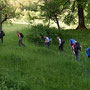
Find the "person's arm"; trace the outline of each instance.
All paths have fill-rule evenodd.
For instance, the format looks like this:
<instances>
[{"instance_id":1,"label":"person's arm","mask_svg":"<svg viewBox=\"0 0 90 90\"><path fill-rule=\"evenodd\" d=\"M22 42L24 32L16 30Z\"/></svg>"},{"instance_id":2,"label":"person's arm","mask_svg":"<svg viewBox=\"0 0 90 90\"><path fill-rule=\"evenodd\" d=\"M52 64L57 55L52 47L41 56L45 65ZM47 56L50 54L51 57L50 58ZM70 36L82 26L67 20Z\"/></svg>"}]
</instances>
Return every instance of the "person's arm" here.
<instances>
[{"instance_id":1,"label":"person's arm","mask_svg":"<svg viewBox=\"0 0 90 90\"><path fill-rule=\"evenodd\" d=\"M80 47L82 51L82 46L80 46Z\"/></svg>"},{"instance_id":2,"label":"person's arm","mask_svg":"<svg viewBox=\"0 0 90 90\"><path fill-rule=\"evenodd\" d=\"M19 39L21 36L19 32L18 35Z\"/></svg>"},{"instance_id":3,"label":"person's arm","mask_svg":"<svg viewBox=\"0 0 90 90\"><path fill-rule=\"evenodd\" d=\"M49 42L49 38L47 36L45 39L45 43Z\"/></svg>"},{"instance_id":4,"label":"person's arm","mask_svg":"<svg viewBox=\"0 0 90 90\"><path fill-rule=\"evenodd\" d=\"M72 47L72 49L73 51L76 44L73 44Z\"/></svg>"},{"instance_id":5,"label":"person's arm","mask_svg":"<svg viewBox=\"0 0 90 90\"><path fill-rule=\"evenodd\" d=\"M3 31L3 36L5 36L5 33Z\"/></svg>"},{"instance_id":6,"label":"person's arm","mask_svg":"<svg viewBox=\"0 0 90 90\"><path fill-rule=\"evenodd\" d=\"M59 39L59 47L61 44L61 39Z\"/></svg>"}]
</instances>

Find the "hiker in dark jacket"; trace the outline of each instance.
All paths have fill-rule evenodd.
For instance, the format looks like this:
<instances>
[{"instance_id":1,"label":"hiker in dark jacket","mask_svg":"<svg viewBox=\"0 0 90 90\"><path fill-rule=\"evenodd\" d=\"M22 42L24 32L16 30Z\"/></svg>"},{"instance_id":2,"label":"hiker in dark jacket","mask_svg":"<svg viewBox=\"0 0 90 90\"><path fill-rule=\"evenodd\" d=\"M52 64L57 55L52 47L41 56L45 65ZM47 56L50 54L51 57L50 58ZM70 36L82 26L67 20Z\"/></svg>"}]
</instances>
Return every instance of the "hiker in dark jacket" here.
<instances>
[{"instance_id":1,"label":"hiker in dark jacket","mask_svg":"<svg viewBox=\"0 0 90 90\"><path fill-rule=\"evenodd\" d=\"M22 33L18 32L17 32L19 39L19 44L20 48L22 44L25 48L25 46L22 41L24 37L24 35Z\"/></svg>"},{"instance_id":2,"label":"hiker in dark jacket","mask_svg":"<svg viewBox=\"0 0 90 90\"><path fill-rule=\"evenodd\" d=\"M59 37L56 38L59 40L59 50L62 51L63 51L63 47L65 42L64 39L62 39Z\"/></svg>"},{"instance_id":3,"label":"hiker in dark jacket","mask_svg":"<svg viewBox=\"0 0 90 90\"><path fill-rule=\"evenodd\" d=\"M0 38L2 42L3 45L3 38L5 35L6 34L2 31L0 31Z\"/></svg>"},{"instance_id":4,"label":"hiker in dark jacket","mask_svg":"<svg viewBox=\"0 0 90 90\"><path fill-rule=\"evenodd\" d=\"M76 60L80 61L80 52L82 47L81 47L79 42L76 41L75 44L74 43L72 47L76 57Z\"/></svg>"}]
</instances>

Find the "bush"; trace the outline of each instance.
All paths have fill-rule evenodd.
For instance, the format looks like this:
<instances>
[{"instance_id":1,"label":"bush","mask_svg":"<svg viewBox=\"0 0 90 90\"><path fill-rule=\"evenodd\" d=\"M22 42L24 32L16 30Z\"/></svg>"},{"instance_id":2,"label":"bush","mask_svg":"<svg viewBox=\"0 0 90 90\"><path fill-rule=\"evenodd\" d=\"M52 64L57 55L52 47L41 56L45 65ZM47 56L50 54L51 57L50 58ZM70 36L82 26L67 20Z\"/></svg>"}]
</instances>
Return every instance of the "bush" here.
<instances>
[{"instance_id":1,"label":"bush","mask_svg":"<svg viewBox=\"0 0 90 90\"><path fill-rule=\"evenodd\" d=\"M30 40L35 43L40 45L44 44L44 41L43 36L49 36L53 39L52 43L55 44L57 44L57 39L56 41L57 38L56 37L60 35L60 32L55 28L49 28L48 26L44 26L41 24L34 26L31 27L29 35L29 40Z\"/></svg>"}]
</instances>

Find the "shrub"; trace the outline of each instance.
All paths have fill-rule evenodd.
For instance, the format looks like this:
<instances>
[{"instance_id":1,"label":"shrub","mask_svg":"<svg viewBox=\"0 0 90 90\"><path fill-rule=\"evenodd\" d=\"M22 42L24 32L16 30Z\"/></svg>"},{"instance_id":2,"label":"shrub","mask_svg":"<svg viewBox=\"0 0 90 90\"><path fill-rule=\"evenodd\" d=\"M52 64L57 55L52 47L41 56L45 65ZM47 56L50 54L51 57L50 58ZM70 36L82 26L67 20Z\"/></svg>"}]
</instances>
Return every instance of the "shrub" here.
<instances>
[{"instance_id":1,"label":"shrub","mask_svg":"<svg viewBox=\"0 0 90 90\"><path fill-rule=\"evenodd\" d=\"M32 26L30 31L29 38L31 41L35 43L40 45L41 44L44 42L43 38L42 38L45 34L47 36L46 30L49 28L42 26L44 25L38 25L36 26Z\"/></svg>"},{"instance_id":2,"label":"shrub","mask_svg":"<svg viewBox=\"0 0 90 90\"><path fill-rule=\"evenodd\" d=\"M29 36L29 40L35 43L40 45L44 44L44 41L43 36L49 36L53 39L52 43L54 44L58 43L57 42L56 38L57 39L56 37L60 35L60 32L55 28L50 28L47 26L43 26L42 24L38 24L40 25L33 26L30 28L30 32L28 36Z\"/></svg>"}]
</instances>

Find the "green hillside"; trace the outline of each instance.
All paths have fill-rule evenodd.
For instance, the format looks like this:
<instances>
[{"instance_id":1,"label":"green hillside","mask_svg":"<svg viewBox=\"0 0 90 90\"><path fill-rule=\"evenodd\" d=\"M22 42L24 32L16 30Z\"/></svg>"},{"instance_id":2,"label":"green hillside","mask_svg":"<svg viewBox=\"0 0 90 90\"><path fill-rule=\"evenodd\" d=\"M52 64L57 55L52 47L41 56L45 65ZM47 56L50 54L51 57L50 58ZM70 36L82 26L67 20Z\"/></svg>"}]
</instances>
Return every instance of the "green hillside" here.
<instances>
[{"instance_id":1,"label":"green hillside","mask_svg":"<svg viewBox=\"0 0 90 90\"><path fill-rule=\"evenodd\" d=\"M59 52L58 48L58 44L57 46L51 45L51 47L52 48L48 49L44 46L39 46L32 43L27 39L27 33L31 32L28 30L26 25L4 25L4 30L6 34L6 35L4 38L4 42L3 46L0 42L0 48L1 46L0 53L0 90L90 90L90 66L90 62L86 55L86 50L88 46L89 48L90 38L90 31L80 31L68 30L61 31L62 34L65 40L64 52ZM70 38L74 38L78 41L79 41L82 46L82 50L80 54L81 54L81 58L80 62L76 61L75 56L74 56L70 47L69 40ZM26 47L23 47L19 48L18 44L18 40L17 31L19 31L23 33L24 35L24 41L23 41L26 45Z\"/></svg>"}]
</instances>

